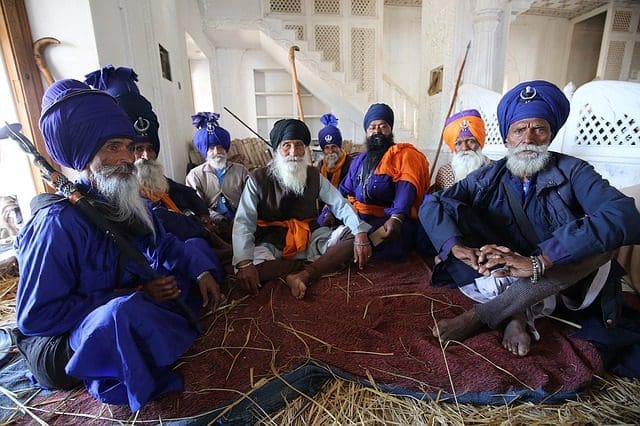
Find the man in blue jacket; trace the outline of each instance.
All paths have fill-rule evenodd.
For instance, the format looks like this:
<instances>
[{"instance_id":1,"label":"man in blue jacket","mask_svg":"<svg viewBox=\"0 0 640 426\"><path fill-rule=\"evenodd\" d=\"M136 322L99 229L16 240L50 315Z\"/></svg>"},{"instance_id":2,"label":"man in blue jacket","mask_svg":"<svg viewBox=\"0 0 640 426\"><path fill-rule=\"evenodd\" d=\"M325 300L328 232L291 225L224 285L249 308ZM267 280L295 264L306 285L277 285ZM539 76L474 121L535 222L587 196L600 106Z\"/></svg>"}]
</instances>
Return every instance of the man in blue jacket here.
<instances>
[{"instance_id":1,"label":"man in blue jacket","mask_svg":"<svg viewBox=\"0 0 640 426\"><path fill-rule=\"evenodd\" d=\"M610 263L612 251L621 246L640 242L640 216L632 200L611 186L587 163L577 158L549 151L549 145L568 117L570 104L560 89L547 81L530 81L519 84L504 95L498 106L498 121L508 152L506 157L477 171L447 190L428 196L419 210L421 223L443 262L435 266L433 278L434 285L451 285L461 288L467 295L476 294L482 303L455 318L438 320L432 333L443 341L464 339L474 334L485 324L494 329L505 323L503 346L513 353L522 356L530 351L530 338L526 325L525 312L532 324L531 308L539 302L554 300L542 312L548 314L556 296L561 294L564 304L573 309L585 308L599 293L604 319L609 327L617 321L615 301L618 269ZM581 294L575 303L568 293Z\"/></svg>"}]
</instances>

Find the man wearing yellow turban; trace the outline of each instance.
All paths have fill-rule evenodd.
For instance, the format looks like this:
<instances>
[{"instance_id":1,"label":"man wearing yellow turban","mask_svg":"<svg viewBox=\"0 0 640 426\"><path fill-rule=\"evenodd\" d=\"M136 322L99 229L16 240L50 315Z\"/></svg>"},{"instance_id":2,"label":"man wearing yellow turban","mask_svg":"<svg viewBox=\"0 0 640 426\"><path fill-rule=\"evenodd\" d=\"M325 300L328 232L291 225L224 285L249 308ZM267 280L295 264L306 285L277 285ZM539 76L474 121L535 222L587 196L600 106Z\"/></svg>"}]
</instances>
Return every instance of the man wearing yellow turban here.
<instances>
[{"instance_id":1,"label":"man wearing yellow turban","mask_svg":"<svg viewBox=\"0 0 640 426\"><path fill-rule=\"evenodd\" d=\"M437 172L434 184L430 190L433 192L448 188L457 182L465 178L468 174L492 161L482 153L486 135L484 122L479 112L474 109L459 111L447 119L443 138L453 154L451 162L443 165Z\"/></svg>"}]
</instances>

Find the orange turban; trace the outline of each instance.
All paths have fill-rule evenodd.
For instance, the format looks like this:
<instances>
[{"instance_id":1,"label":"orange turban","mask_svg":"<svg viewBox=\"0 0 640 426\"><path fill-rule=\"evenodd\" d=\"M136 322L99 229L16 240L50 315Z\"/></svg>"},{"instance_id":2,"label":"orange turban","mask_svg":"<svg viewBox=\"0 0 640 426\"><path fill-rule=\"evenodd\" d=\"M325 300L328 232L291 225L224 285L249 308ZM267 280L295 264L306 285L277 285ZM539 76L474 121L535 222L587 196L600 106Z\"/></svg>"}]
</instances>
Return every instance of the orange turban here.
<instances>
[{"instance_id":1,"label":"orange turban","mask_svg":"<svg viewBox=\"0 0 640 426\"><path fill-rule=\"evenodd\" d=\"M484 122L479 112L474 109L460 111L447 119L443 135L444 142L449 146L451 152L455 152L455 146L456 140L460 137L474 137L482 148L485 142L486 134Z\"/></svg>"}]
</instances>

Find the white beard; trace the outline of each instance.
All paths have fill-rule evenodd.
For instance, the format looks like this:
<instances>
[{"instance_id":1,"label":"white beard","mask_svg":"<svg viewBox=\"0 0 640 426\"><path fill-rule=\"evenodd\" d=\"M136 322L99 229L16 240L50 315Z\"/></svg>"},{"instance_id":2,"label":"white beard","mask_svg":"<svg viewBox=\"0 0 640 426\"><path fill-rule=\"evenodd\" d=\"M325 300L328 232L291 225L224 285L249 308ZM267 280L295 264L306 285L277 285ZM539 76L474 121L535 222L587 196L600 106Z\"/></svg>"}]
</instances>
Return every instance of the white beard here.
<instances>
[{"instance_id":1,"label":"white beard","mask_svg":"<svg viewBox=\"0 0 640 426\"><path fill-rule=\"evenodd\" d=\"M162 164L155 160L137 159L134 164L136 168L136 176L140 186L158 192L168 192L169 188L168 182L164 174L164 169Z\"/></svg>"},{"instance_id":2,"label":"white beard","mask_svg":"<svg viewBox=\"0 0 640 426\"><path fill-rule=\"evenodd\" d=\"M529 177L542 170L547 164L551 157L549 150L548 152L549 145L543 145L523 144L513 148L508 148L506 167L514 176L522 178Z\"/></svg>"},{"instance_id":3,"label":"white beard","mask_svg":"<svg viewBox=\"0 0 640 426\"><path fill-rule=\"evenodd\" d=\"M326 163L329 170L333 169L336 165L339 159L339 155L337 153L333 152L325 156L324 159Z\"/></svg>"},{"instance_id":4,"label":"white beard","mask_svg":"<svg viewBox=\"0 0 640 426\"><path fill-rule=\"evenodd\" d=\"M475 151L470 150L468 151L462 151L454 154L451 163L452 168L454 172L455 180L457 182L465 178L467 175L485 165L490 163L491 160L479 150Z\"/></svg>"},{"instance_id":5,"label":"white beard","mask_svg":"<svg viewBox=\"0 0 640 426\"><path fill-rule=\"evenodd\" d=\"M133 171L133 165L128 164L124 164L120 166L105 166L100 170L92 175L96 188L110 203L115 209L115 215L114 220L124 222L136 219L149 229L153 234L155 239L155 230L151 214L139 192L139 185L136 177ZM125 175L121 174L130 169L132 173Z\"/></svg>"},{"instance_id":6,"label":"white beard","mask_svg":"<svg viewBox=\"0 0 640 426\"><path fill-rule=\"evenodd\" d=\"M287 191L299 196L303 195L306 188L307 172L307 165L303 157L284 157L277 151L273 161L269 166L269 170L271 174Z\"/></svg>"},{"instance_id":7,"label":"white beard","mask_svg":"<svg viewBox=\"0 0 640 426\"><path fill-rule=\"evenodd\" d=\"M207 163L213 168L217 170L222 170L226 168L227 164L227 155L226 153L224 154L207 155Z\"/></svg>"}]
</instances>

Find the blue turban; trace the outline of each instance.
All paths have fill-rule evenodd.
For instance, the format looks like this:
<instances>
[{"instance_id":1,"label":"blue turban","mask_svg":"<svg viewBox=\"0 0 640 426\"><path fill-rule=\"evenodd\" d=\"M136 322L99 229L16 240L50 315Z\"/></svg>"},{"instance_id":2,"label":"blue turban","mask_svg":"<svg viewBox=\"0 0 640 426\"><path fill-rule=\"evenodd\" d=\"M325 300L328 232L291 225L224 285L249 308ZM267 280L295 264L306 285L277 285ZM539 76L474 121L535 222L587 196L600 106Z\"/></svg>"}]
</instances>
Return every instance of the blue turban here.
<instances>
[{"instance_id":1,"label":"blue turban","mask_svg":"<svg viewBox=\"0 0 640 426\"><path fill-rule=\"evenodd\" d=\"M558 131L566 121L569 115L570 103L562 91L552 83L541 80L521 82L505 94L500 101L497 108L497 116L501 135L506 144L506 137L511 124L523 119L533 118L544 119L549 123L552 134L552 139L556 136Z\"/></svg>"},{"instance_id":2,"label":"blue turban","mask_svg":"<svg viewBox=\"0 0 640 426\"><path fill-rule=\"evenodd\" d=\"M318 138L319 144L322 149L328 144L332 144L336 145L341 148L342 146L342 136L340 130L337 128L338 120L333 114L329 113L323 115L320 119L321 123L325 125L318 133Z\"/></svg>"},{"instance_id":3,"label":"blue turban","mask_svg":"<svg viewBox=\"0 0 640 426\"><path fill-rule=\"evenodd\" d=\"M229 132L223 128L219 126L218 121L221 114L209 112L199 112L192 116L192 123L197 130L194 135L193 140L194 145L203 157L207 157L208 148L215 146L222 146L227 152L231 144L231 138Z\"/></svg>"},{"instance_id":4,"label":"blue turban","mask_svg":"<svg viewBox=\"0 0 640 426\"><path fill-rule=\"evenodd\" d=\"M296 119L282 119L275 122L270 134L270 141L274 152L283 140L301 140L307 147L311 141L311 135L309 130L305 123Z\"/></svg>"},{"instance_id":5,"label":"blue turban","mask_svg":"<svg viewBox=\"0 0 640 426\"><path fill-rule=\"evenodd\" d=\"M39 122L41 131L44 137L46 150L55 161L61 165L76 170L83 170L95 154L108 139L117 138L135 138L135 132L127 116L110 95L102 91L92 89L87 85L77 80L68 79L57 81L48 88L43 97L42 104L42 114Z\"/></svg>"},{"instance_id":6,"label":"blue turban","mask_svg":"<svg viewBox=\"0 0 640 426\"><path fill-rule=\"evenodd\" d=\"M133 69L124 67L115 68L111 65L107 65L101 69L85 75L85 82L95 88L107 92L115 98L120 106L127 114L135 129L137 134L134 143L151 143L156 153L159 154L160 144L158 133L159 125L158 119L152 108L151 104L145 97L140 94L136 81L138 81L138 76Z\"/></svg>"},{"instance_id":7,"label":"blue turban","mask_svg":"<svg viewBox=\"0 0 640 426\"><path fill-rule=\"evenodd\" d=\"M384 120L393 130L394 118L394 114L392 109L387 105L383 103L377 103L371 105L365 115L364 120L364 126L365 132L372 121L379 120Z\"/></svg>"}]
</instances>

